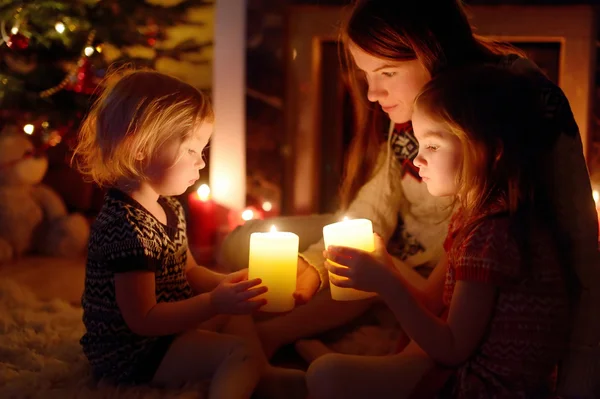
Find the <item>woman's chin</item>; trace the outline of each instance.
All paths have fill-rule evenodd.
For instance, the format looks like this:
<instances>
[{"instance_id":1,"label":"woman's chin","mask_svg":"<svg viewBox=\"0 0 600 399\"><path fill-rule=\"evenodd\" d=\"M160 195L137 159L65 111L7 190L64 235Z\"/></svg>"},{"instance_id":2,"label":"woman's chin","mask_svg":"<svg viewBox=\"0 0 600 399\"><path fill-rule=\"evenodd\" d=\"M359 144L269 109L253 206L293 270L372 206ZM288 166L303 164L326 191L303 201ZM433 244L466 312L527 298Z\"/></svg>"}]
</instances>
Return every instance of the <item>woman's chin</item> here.
<instances>
[{"instance_id":1,"label":"woman's chin","mask_svg":"<svg viewBox=\"0 0 600 399\"><path fill-rule=\"evenodd\" d=\"M388 115L391 121L396 124L402 124L408 122L412 119L412 112L408 112L400 106L396 106L392 111L388 113Z\"/></svg>"}]
</instances>

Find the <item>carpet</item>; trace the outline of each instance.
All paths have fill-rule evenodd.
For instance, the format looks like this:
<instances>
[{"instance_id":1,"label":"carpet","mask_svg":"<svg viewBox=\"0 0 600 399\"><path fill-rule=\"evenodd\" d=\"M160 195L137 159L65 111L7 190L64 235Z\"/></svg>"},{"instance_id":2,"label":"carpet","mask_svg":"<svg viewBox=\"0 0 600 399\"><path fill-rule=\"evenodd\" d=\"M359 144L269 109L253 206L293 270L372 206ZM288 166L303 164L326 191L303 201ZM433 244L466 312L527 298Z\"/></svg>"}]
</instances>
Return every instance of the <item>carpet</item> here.
<instances>
[{"instance_id":1,"label":"carpet","mask_svg":"<svg viewBox=\"0 0 600 399\"><path fill-rule=\"evenodd\" d=\"M117 387L95 382L90 376L90 368L78 342L84 331L82 320L82 310L60 299L41 301L29 290L10 280L2 280L0 284L0 398L7 399L36 398L91 398L146 398L150 399L169 398L190 399L203 397L202 386L188 386L178 390L162 390L147 386L127 387Z\"/></svg>"},{"instance_id":2,"label":"carpet","mask_svg":"<svg viewBox=\"0 0 600 399\"><path fill-rule=\"evenodd\" d=\"M158 389L149 386L121 387L98 383L90 377L90 368L78 342L84 331L81 308L61 299L40 300L26 287L10 279L1 279L0 284L0 398L6 399L69 398L103 399L108 398L169 398L188 399L205 397L205 384L190 385L177 390ZM325 334L322 338L336 352L363 355L382 355L393 353L400 333L392 314L385 307L375 308L351 325Z\"/></svg>"}]
</instances>

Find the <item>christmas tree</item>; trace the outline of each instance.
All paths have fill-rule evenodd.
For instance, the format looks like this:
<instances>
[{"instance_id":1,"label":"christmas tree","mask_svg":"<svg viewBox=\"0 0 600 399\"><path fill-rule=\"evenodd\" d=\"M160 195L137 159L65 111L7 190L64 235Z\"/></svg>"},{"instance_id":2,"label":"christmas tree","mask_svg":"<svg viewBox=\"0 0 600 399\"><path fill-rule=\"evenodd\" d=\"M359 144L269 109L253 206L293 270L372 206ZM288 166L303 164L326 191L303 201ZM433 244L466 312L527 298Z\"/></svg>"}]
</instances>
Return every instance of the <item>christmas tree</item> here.
<instances>
[{"instance_id":1,"label":"christmas tree","mask_svg":"<svg viewBox=\"0 0 600 399\"><path fill-rule=\"evenodd\" d=\"M31 135L39 150L45 150L58 144L70 146L75 138L79 123L91 104L108 67L130 64L157 69L157 63L167 60L179 61L198 66L210 63L210 57L202 56L212 45L212 35L191 35L175 43L168 37L172 27L184 25L202 27L212 23L212 0L76 0L59 1L49 0L0 0L0 131L17 130ZM192 17L192 11L202 14L208 22Z\"/></svg>"}]
</instances>

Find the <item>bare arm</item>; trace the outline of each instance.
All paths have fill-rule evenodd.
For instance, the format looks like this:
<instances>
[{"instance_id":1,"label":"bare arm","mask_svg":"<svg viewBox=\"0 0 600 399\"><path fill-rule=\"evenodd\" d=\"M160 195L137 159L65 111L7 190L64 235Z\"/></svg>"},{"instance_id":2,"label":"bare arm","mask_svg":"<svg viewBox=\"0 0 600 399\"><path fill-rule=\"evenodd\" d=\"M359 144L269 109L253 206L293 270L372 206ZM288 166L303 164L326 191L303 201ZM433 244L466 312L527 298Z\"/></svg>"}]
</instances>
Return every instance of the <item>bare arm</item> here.
<instances>
[{"instance_id":1,"label":"bare arm","mask_svg":"<svg viewBox=\"0 0 600 399\"><path fill-rule=\"evenodd\" d=\"M420 290L411 285L393 265L390 256L385 250L385 243L381 237L376 237L376 251L371 253L344 247L331 247L327 254L328 261L325 266L332 273L331 280L334 284L343 287L350 287L378 293L392 310L406 333L435 361L449 365L460 364L470 356L481 340L492 313L495 300L496 289L492 284L460 281L456 284L450 306L448 320L443 320L438 316L443 307L442 297L447 265L446 257L442 258L426 285ZM345 266L338 266L330 261L335 262Z\"/></svg>"},{"instance_id":2,"label":"bare arm","mask_svg":"<svg viewBox=\"0 0 600 399\"><path fill-rule=\"evenodd\" d=\"M186 278L195 294L199 294L212 291L217 286L218 286L225 277L224 274L212 271L205 267L197 265L188 247L187 253L186 272Z\"/></svg>"},{"instance_id":3,"label":"bare arm","mask_svg":"<svg viewBox=\"0 0 600 399\"><path fill-rule=\"evenodd\" d=\"M422 285L418 286L422 293L422 301L427 309L434 314L439 315L444 308L443 299L443 293L448 265L447 254L444 252L440 260L428 278ZM408 270L414 273L414 270L410 268L405 268Z\"/></svg>"},{"instance_id":4,"label":"bare arm","mask_svg":"<svg viewBox=\"0 0 600 399\"><path fill-rule=\"evenodd\" d=\"M429 302L422 301L408 289L404 282L403 277L396 273L396 278L389 280L381 294L396 316L405 331L431 358L440 363L448 365L456 365L465 361L476 348L484 334L493 310L495 299L496 289L493 285L484 283L459 281L455 287L447 321L440 319L437 315L441 309L441 302L435 294L425 295ZM441 290L438 297L441 299Z\"/></svg>"},{"instance_id":5,"label":"bare arm","mask_svg":"<svg viewBox=\"0 0 600 399\"><path fill-rule=\"evenodd\" d=\"M146 336L155 336L176 334L194 327L200 323L209 319L216 314L211 304L209 293L202 294L182 301L157 303L155 293L155 273L148 271L134 271L115 274L115 281L116 301L127 325L136 334Z\"/></svg>"}]
</instances>

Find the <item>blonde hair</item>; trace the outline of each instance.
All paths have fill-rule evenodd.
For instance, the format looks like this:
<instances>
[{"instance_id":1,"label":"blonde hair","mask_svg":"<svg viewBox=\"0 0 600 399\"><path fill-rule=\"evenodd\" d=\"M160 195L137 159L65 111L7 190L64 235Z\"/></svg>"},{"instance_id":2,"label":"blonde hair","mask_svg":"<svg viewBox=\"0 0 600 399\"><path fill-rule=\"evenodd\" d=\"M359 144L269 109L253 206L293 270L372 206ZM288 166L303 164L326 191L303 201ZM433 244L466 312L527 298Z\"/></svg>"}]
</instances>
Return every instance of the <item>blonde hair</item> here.
<instances>
[{"instance_id":1,"label":"blonde hair","mask_svg":"<svg viewBox=\"0 0 600 399\"><path fill-rule=\"evenodd\" d=\"M194 87L178 79L150 70L135 70L128 68L122 68L109 73L105 81L104 90L94 104L81 125L77 144L72 159L81 173L101 186L111 186L146 180L145 167L156 158L160 149L166 144L174 140L185 141L200 124L214 122L214 116L212 107L207 97Z\"/></svg>"}]
</instances>

